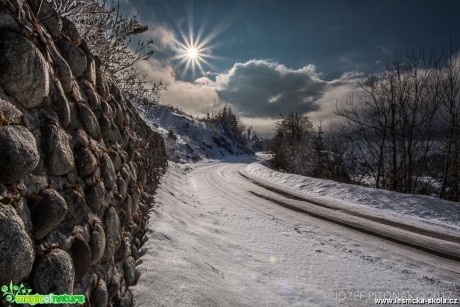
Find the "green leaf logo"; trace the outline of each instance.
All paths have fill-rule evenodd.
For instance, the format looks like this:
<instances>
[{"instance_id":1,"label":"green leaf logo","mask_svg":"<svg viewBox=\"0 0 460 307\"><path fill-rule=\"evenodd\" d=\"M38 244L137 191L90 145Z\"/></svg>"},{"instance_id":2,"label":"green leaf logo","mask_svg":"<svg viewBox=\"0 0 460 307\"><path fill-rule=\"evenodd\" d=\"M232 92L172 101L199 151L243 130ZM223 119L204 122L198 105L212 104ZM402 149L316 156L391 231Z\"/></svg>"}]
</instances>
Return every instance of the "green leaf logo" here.
<instances>
[{"instance_id":1,"label":"green leaf logo","mask_svg":"<svg viewBox=\"0 0 460 307\"><path fill-rule=\"evenodd\" d=\"M11 303L15 301L16 296L22 294L29 294L33 290L25 288L23 284L22 283L18 286L13 284L11 280L9 286L5 285L2 286L1 289L6 300Z\"/></svg>"}]
</instances>

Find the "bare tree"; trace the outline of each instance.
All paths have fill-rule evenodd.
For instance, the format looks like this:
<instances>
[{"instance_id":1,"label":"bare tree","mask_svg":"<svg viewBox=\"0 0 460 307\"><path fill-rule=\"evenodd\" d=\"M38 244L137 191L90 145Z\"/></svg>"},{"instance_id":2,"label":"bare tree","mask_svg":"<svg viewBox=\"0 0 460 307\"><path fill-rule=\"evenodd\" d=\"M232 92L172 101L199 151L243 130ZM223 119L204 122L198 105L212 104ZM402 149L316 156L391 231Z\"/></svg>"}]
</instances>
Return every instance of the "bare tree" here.
<instances>
[{"instance_id":1,"label":"bare tree","mask_svg":"<svg viewBox=\"0 0 460 307\"><path fill-rule=\"evenodd\" d=\"M369 174L374 177L376 187L383 187L402 192L413 193L417 190L417 184L426 164L427 157L433 145L434 121L439 105L439 86L435 79L439 58L433 53L426 56L421 49L408 52L396 53L392 62L383 73L370 75L365 82L359 83L361 90L361 97L356 101L351 94L345 104L337 109L337 114L346 118L348 127L355 136L354 140L355 146L359 148L361 159Z\"/></svg>"},{"instance_id":2,"label":"bare tree","mask_svg":"<svg viewBox=\"0 0 460 307\"><path fill-rule=\"evenodd\" d=\"M361 173L374 177L376 187L385 186L387 159L386 161L388 142L389 138L391 106L383 99L385 91L385 76L380 76L381 80L375 76L370 75L365 82L357 84L361 87L362 94L356 102L353 93L349 95L345 102L341 107L337 107L337 114L346 118L346 127L343 129L347 131L349 139L356 148L356 152L360 164L359 168Z\"/></svg>"},{"instance_id":3,"label":"bare tree","mask_svg":"<svg viewBox=\"0 0 460 307\"><path fill-rule=\"evenodd\" d=\"M443 69L439 72L439 76L441 99L441 108L440 117L445 126L445 137L443 141L443 158L442 185L439 194L440 197L458 201L460 200L460 168L460 77L460 60L458 55L454 54L452 46L442 54Z\"/></svg>"}]
</instances>

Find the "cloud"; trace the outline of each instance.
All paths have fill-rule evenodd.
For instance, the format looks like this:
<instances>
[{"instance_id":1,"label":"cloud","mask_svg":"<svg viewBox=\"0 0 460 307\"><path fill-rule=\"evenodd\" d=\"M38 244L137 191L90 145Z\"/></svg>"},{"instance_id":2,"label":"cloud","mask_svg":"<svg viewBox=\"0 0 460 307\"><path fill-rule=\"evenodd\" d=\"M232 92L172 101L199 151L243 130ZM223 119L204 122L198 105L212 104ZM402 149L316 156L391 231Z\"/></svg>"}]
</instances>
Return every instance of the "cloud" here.
<instances>
[{"instance_id":1,"label":"cloud","mask_svg":"<svg viewBox=\"0 0 460 307\"><path fill-rule=\"evenodd\" d=\"M140 38L145 41L148 40L152 40L153 44L154 58L165 62L170 63L170 59L174 57L177 53L179 49L179 42L176 33L167 26L159 25L153 25L149 22L147 22L148 30L140 35Z\"/></svg>"},{"instance_id":2,"label":"cloud","mask_svg":"<svg viewBox=\"0 0 460 307\"><path fill-rule=\"evenodd\" d=\"M336 107L342 105L347 97L351 92L355 93L357 90L357 86L355 81L344 81L338 82L334 79L328 86L324 94L317 102L320 107L316 110L308 113L308 117L313 121L315 125L321 124L322 128L326 130L336 124L341 122L345 119L334 114ZM354 97L358 99L358 96Z\"/></svg>"},{"instance_id":3,"label":"cloud","mask_svg":"<svg viewBox=\"0 0 460 307\"><path fill-rule=\"evenodd\" d=\"M166 92L162 96L160 100L162 104L167 104L177 106L185 112L192 115L202 117L207 113L211 113L212 106L213 102L217 100L217 93L214 86L195 84L189 82L177 81L176 82L169 84Z\"/></svg>"},{"instance_id":4,"label":"cloud","mask_svg":"<svg viewBox=\"0 0 460 307\"><path fill-rule=\"evenodd\" d=\"M231 104L240 115L248 117L273 117L277 116L281 113L293 112L304 113L318 110L319 106L317 103L318 99L323 96L328 82L322 81L314 65L310 65L297 69L292 69L280 64L265 60L251 60L245 63L236 63L229 72L225 74L221 74L216 77L216 87L219 98Z\"/></svg>"},{"instance_id":5,"label":"cloud","mask_svg":"<svg viewBox=\"0 0 460 307\"><path fill-rule=\"evenodd\" d=\"M215 82L210 79L209 78L204 76L205 77L201 77L195 80L195 84L204 85L206 85L215 86Z\"/></svg>"},{"instance_id":6,"label":"cloud","mask_svg":"<svg viewBox=\"0 0 460 307\"><path fill-rule=\"evenodd\" d=\"M175 72L171 65L163 61L153 58L148 61L143 61L136 63L136 68L142 73L147 74L147 79L151 81L156 82L162 81L162 82L167 84L174 83L176 80L175 76L176 76Z\"/></svg>"},{"instance_id":7,"label":"cloud","mask_svg":"<svg viewBox=\"0 0 460 307\"><path fill-rule=\"evenodd\" d=\"M334 114L336 110L337 105L339 106L345 102L345 100L350 93L354 93L356 99L359 99L360 93L357 86L357 81L363 80L363 74L356 72L349 72L346 73L338 79L328 81L324 89L323 95L316 101L317 108L316 110L307 112L306 114L313 123L315 127L321 124L323 130L327 130L331 128L336 124L343 122L343 118ZM268 117L248 117L242 116L241 119L246 126L251 126L262 136L267 137L272 136L276 127L276 123L280 118L280 116Z\"/></svg>"},{"instance_id":8,"label":"cloud","mask_svg":"<svg viewBox=\"0 0 460 307\"><path fill-rule=\"evenodd\" d=\"M159 48L168 50L172 51L178 47L178 41L176 36L175 33L168 28L164 26L156 26L154 27L149 27L149 29L146 35L153 39L155 43Z\"/></svg>"},{"instance_id":9,"label":"cloud","mask_svg":"<svg viewBox=\"0 0 460 307\"><path fill-rule=\"evenodd\" d=\"M245 126L248 127L252 127L254 131L256 131L259 136L264 137L271 137L274 133L276 126L276 121L280 119L279 117L275 118L269 117L270 118L252 117L246 117L242 116L244 117L240 117L240 119Z\"/></svg>"},{"instance_id":10,"label":"cloud","mask_svg":"<svg viewBox=\"0 0 460 307\"><path fill-rule=\"evenodd\" d=\"M212 102L218 100L217 92L213 81L205 77L198 78L195 83L188 82L177 80L175 72L172 66L163 61L152 59L148 62L142 62L138 64L138 68L142 71L147 74L147 79L157 82L161 81L167 86L167 90L163 92L160 98L160 104L173 105L178 107L187 113L196 116L204 116L206 113L211 111Z\"/></svg>"}]
</instances>

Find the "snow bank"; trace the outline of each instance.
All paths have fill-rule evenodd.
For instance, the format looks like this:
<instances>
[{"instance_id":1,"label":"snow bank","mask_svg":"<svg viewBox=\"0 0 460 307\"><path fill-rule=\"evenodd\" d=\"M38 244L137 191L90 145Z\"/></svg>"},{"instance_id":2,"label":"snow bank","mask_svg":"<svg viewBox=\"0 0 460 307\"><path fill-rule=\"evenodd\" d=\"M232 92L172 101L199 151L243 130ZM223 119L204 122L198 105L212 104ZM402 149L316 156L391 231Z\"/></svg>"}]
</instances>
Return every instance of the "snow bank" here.
<instances>
[{"instance_id":1,"label":"snow bank","mask_svg":"<svg viewBox=\"0 0 460 307\"><path fill-rule=\"evenodd\" d=\"M460 230L460 204L455 202L446 201L433 197L400 193L381 189L371 188L348 184L340 183L330 180L319 179L303 176L279 172L270 169L259 162L250 164L246 168L246 172L269 182L310 197L324 197L333 200L341 200L350 204L350 206L361 206L368 209L380 210L385 214L395 215L401 218L415 219L423 222L456 230Z\"/></svg>"}]
</instances>

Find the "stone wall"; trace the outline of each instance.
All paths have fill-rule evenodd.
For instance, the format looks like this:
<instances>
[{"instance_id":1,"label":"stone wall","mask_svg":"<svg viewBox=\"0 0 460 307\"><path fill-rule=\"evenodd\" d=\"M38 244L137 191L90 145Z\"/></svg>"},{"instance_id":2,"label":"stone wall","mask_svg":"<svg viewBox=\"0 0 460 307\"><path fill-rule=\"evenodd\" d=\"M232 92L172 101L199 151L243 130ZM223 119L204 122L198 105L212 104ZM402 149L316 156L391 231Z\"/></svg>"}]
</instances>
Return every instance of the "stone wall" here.
<instances>
[{"instance_id":1,"label":"stone wall","mask_svg":"<svg viewBox=\"0 0 460 307\"><path fill-rule=\"evenodd\" d=\"M84 294L90 306L132 306L132 296L128 287L135 284L139 277L135 267L143 241L149 207L153 200L152 195L167 165L163 140L146 125L110 78L101 72L98 58L93 56L73 24L65 18L58 17L47 5L46 1L0 0L0 285L22 283L34 293L46 294L51 293Z\"/></svg>"}]
</instances>

